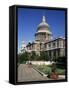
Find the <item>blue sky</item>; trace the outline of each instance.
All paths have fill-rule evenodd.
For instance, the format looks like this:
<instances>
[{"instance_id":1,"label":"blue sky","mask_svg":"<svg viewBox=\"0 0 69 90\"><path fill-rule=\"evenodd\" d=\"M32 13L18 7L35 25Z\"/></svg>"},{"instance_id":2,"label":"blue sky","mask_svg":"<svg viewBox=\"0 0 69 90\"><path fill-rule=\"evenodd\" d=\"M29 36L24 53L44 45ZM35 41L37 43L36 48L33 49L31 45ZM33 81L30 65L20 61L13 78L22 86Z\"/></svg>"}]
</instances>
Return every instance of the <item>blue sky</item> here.
<instances>
[{"instance_id":1,"label":"blue sky","mask_svg":"<svg viewBox=\"0 0 69 90\"><path fill-rule=\"evenodd\" d=\"M18 8L18 51L21 46L21 42L24 41L27 43L30 41L33 41L35 37L34 36L35 33L37 29L38 24L42 21L42 16L45 15L47 23L50 25L50 30L52 33L54 38L61 36L64 36L65 34L65 12L64 11L54 10L49 10L43 9L45 10L41 9L32 9L22 8Z\"/></svg>"}]
</instances>

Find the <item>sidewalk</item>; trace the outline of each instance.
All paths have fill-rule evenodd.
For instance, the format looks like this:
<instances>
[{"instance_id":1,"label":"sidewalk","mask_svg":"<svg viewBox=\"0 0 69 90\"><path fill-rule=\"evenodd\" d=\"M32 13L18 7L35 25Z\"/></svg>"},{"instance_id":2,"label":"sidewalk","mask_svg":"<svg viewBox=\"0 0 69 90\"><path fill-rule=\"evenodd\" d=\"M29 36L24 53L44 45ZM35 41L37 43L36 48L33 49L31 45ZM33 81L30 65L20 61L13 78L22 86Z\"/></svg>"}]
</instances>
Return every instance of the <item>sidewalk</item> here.
<instances>
[{"instance_id":1,"label":"sidewalk","mask_svg":"<svg viewBox=\"0 0 69 90\"><path fill-rule=\"evenodd\" d=\"M48 78L41 75L41 74L31 67L27 67L29 66L25 64L21 64L18 68L18 82L29 81L35 81L44 80L48 80Z\"/></svg>"}]
</instances>

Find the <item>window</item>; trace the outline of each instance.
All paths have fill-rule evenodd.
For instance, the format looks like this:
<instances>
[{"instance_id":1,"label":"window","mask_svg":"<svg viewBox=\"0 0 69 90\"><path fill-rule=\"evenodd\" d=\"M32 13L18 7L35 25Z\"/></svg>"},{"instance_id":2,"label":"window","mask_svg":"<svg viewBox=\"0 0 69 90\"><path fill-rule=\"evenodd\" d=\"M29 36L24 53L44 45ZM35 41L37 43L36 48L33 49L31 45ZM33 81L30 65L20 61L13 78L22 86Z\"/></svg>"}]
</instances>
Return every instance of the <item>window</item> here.
<instances>
[{"instance_id":1,"label":"window","mask_svg":"<svg viewBox=\"0 0 69 90\"><path fill-rule=\"evenodd\" d=\"M49 44L49 49L51 46L51 44Z\"/></svg>"},{"instance_id":2,"label":"window","mask_svg":"<svg viewBox=\"0 0 69 90\"><path fill-rule=\"evenodd\" d=\"M57 41L57 47L59 47L59 41Z\"/></svg>"},{"instance_id":3,"label":"window","mask_svg":"<svg viewBox=\"0 0 69 90\"><path fill-rule=\"evenodd\" d=\"M53 48L55 48L55 43L53 43Z\"/></svg>"}]
</instances>

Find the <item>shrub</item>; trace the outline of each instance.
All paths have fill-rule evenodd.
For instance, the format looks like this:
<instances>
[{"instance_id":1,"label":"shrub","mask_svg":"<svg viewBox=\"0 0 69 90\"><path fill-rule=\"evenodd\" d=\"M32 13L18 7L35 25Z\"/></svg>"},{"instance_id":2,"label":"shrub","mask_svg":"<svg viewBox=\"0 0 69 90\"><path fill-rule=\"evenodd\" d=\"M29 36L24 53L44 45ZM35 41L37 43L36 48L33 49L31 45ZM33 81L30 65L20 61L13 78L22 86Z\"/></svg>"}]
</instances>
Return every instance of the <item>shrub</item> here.
<instances>
[{"instance_id":1,"label":"shrub","mask_svg":"<svg viewBox=\"0 0 69 90\"><path fill-rule=\"evenodd\" d=\"M66 57L65 56L63 57L58 57L56 60L56 65L59 69L60 68L64 69L66 66Z\"/></svg>"}]
</instances>

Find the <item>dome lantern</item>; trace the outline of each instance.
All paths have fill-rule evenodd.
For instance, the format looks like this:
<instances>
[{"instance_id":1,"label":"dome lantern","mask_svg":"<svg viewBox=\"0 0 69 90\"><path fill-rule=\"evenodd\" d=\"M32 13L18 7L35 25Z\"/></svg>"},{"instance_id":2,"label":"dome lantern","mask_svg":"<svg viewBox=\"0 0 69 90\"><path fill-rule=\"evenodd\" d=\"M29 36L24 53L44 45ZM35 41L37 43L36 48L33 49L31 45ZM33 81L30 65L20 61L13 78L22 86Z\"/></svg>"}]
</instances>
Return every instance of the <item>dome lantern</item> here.
<instances>
[{"instance_id":1,"label":"dome lantern","mask_svg":"<svg viewBox=\"0 0 69 90\"><path fill-rule=\"evenodd\" d=\"M46 21L45 16L42 17L42 22L37 26L37 30L41 29L42 28L49 28L49 26L47 22Z\"/></svg>"},{"instance_id":2,"label":"dome lantern","mask_svg":"<svg viewBox=\"0 0 69 90\"><path fill-rule=\"evenodd\" d=\"M43 16L42 21L45 22L46 20L45 21L45 16Z\"/></svg>"}]
</instances>

